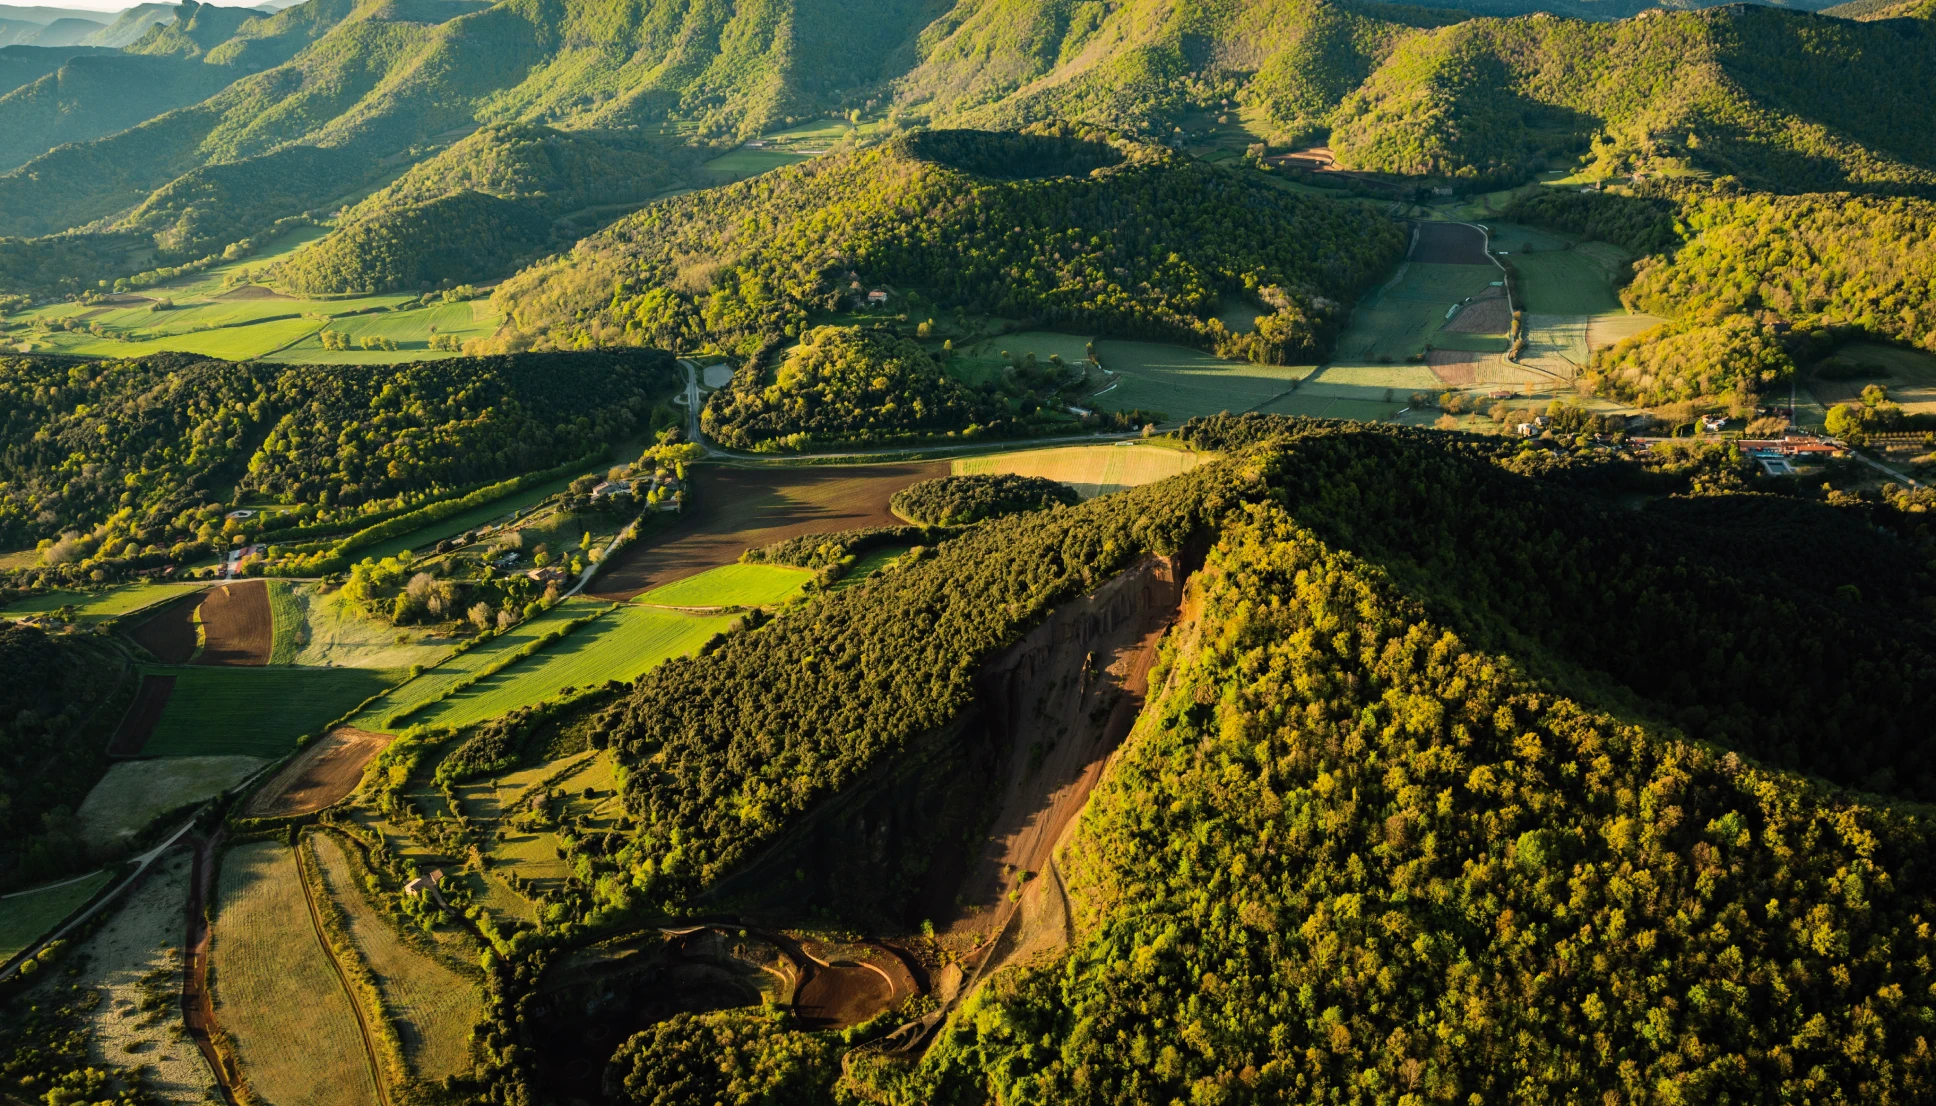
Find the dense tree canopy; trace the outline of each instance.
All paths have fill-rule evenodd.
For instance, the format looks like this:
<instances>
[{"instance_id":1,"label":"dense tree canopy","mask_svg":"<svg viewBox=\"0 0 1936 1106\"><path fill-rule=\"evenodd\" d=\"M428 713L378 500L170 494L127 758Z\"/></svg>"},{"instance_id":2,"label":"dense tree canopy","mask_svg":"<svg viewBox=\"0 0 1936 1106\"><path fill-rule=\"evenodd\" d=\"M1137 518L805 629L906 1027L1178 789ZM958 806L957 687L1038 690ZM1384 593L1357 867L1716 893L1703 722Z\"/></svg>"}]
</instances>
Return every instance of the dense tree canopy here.
<instances>
[{"instance_id":1,"label":"dense tree canopy","mask_svg":"<svg viewBox=\"0 0 1936 1106\"><path fill-rule=\"evenodd\" d=\"M234 364L178 354L115 362L23 357L0 359L0 534L11 547L75 530L82 541L74 559L194 540L226 540L218 490L232 481L238 494L336 508L428 495L550 467L585 455L631 431L675 380L669 359L651 350L617 354L524 355L382 367Z\"/></svg>"},{"instance_id":2,"label":"dense tree canopy","mask_svg":"<svg viewBox=\"0 0 1936 1106\"><path fill-rule=\"evenodd\" d=\"M914 484L892 496L891 507L897 514L916 522L937 525L965 525L1000 516L1045 509L1058 504L1072 506L1080 500L1075 490L1067 484L1041 477L1000 474L974 474L938 478Z\"/></svg>"},{"instance_id":3,"label":"dense tree canopy","mask_svg":"<svg viewBox=\"0 0 1936 1106\"><path fill-rule=\"evenodd\" d=\"M51 636L40 629L0 619L0 729L0 888L12 888L51 877L87 860L75 812L105 764L106 735L117 721L131 683L118 657L103 643L85 638Z\"/></svg>"},{"instance_id":4,"label":"dense tree canopy","mask_svg":"<svg viewBox=\"0 0 1936 1106\"><path fill-rule=\"evenodd\" d=\"M1038 143L1050 171L1070 156L1067 136L970 135L919 135L769 173L748 182L664 200L580 243L569 256L521 273L498 291L513 333L505 340L573 347L588 343L650 344L677 350L715 342L748 351L773 336L800 334L810 314L856 304L880 285L915 293L938 310L962 309L1209 346L1229 355L1278 363L1322 354L1353 299L1403 251L1402 229L1369 207L1283 192L1255 179L1216 170L1157 147L1121 144L1120 163L1087 173L1016 180L1007 168L994 180L956 166L998 167L1028 160L1017 143ZM1223 296L1249 296L1269 308L1252 334L1231 335L1212 316Z\"/></svg>"}]
</instances>

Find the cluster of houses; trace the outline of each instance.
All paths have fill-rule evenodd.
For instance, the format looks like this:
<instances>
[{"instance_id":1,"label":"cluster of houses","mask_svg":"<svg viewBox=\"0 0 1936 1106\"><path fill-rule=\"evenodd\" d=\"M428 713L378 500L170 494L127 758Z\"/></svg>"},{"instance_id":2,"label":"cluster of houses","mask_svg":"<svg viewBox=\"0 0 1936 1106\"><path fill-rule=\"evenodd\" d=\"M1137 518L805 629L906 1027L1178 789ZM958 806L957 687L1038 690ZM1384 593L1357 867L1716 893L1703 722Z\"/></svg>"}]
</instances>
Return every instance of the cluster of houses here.
<instances>
[{"instance_id":1,"label":"cluster of houses","mask_svg":"<svg viewBox=\"0 0 1936 1106\"><path fill-rule=\"evenodd\" d=\"M633 495L642 500L656 490L665 493L657 509L677 512L683 505L684 489L680 480L671 473L661 472L635 480L611 479L600 482L591 489L590 498L596 503L616 495Z\"/></svg>"},{"instance_id":2,"label":"cluster of houses","mask_svg":"<svg viewBox=\"0 0 1936 1106\"><path fill-rule=\"evenodd\" d=\"M1809 461L1826 460L1846 452L1846 444L1830 439L1818 438L1800 431L1791 431L1776 439L1741 439L1736 443L1746 456L1750 457L1769 475L1789 475L1795 473L1794 462L1798 460Z\"/></svg>"}]
</instances>

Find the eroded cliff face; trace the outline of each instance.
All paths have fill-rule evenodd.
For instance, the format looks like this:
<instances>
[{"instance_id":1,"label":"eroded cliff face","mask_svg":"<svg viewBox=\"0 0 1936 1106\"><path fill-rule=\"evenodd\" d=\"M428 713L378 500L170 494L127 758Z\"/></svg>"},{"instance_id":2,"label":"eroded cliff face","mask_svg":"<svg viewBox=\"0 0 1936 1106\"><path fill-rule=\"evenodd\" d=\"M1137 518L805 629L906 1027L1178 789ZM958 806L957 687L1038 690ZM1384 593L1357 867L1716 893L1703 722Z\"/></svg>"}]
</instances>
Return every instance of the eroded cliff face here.
<instances>
[{"instance_id":1,"label":"eroded cliff face","mask_svg":"<svg viewBox=\"0 0 1936 1106\"><path fill-rule=\"evenodd\" d=\"M1051 849L1084 804L1111 750L1126 736L1140 711L1156 644L1178 612L1187 576L1201 557L1146 557L1090 594L1059 606L1027 636L986 663L977 680L977 702L949 727L929 733L808 816L765 856L720 883L706 898L706 909L773 921L830 915L879 932L929 923L964 947L986 947L1046 870Z\"/></svg>"}]
</instances>

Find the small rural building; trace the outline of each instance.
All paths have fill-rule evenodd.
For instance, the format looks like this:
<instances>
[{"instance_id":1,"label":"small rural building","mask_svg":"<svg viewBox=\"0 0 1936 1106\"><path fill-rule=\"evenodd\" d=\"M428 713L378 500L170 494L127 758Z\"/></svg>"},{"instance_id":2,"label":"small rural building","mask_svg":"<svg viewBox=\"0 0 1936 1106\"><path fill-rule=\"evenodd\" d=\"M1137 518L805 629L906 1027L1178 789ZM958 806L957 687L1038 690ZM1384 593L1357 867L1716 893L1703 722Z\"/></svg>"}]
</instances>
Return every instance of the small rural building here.
<instances>
[{"instance_id":1,"label":"small rural building","mask_svg":"<svg viewBox=\"0 0 1936 1106\"><path fill-rule=\"evenodd\" d=\"M623 480L606 480L595 485L591 491L591 498L596 501L617 494L631 494L632 486L630 482Z\"/></svg>"},{"instance_id":2,"label":"small rural building","mask_svg":"<svg viewBox=\"0 0 1936 1106\"><path fill-rule=\"evenodd\" d=\"M868 292L866 299L869 306L879 306L887 304L890 298L890 292L880 289L875 289Z\"/></svg>"},{"instance_id":3,"label":"small rural building","mask_svg":"<svg viewBox=\"0 0 1936 1106\"><path fill-rule=\"evenodd\" d=\"M1726 415L1704 415L1701 419L1703 429L1709 432L1719 432L1725 428L1727 420Z\"/></svg>"},{"instance_id":4,"label":"small rural building","mask_svg":"<svg viewBox=\"0 0 1936 1106\"><path fill-rule=\"evenodd\" d=\"M555 565L542 568L535 568L527 571L524 575L528 578L541 585L564 582L568 577L568 571Z\"/></svg>"}]
</instances>

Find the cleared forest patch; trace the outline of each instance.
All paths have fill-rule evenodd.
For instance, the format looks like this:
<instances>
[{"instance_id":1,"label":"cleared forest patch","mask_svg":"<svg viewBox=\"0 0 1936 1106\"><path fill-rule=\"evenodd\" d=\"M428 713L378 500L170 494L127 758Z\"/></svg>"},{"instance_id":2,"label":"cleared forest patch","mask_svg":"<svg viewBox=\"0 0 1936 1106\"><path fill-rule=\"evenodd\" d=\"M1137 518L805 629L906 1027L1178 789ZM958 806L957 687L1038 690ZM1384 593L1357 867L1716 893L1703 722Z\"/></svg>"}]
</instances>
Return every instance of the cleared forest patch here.
<instances>
[{"instance_id":1,"label":"cleared forest patch","mask_svg":"<svg viewBox=\"0 0 1936 1106\"><path fill-rule=\"evenodd\" d=\"M1071 485L1085 499L1150 483L1186 472L1210 459L1205 455L1183 450L1128 443L1114 445L1074 446L1022 451L956 460L953 464L954 475L1005 474L1042 477Z\"/></svg>"},{"instance_id":2,"label":"cleared forest patch","mask_svg":"<svg viewBox=\"0 0 1936 1106\"><path fill-rule=\"evenodd\" d=\"M323 878L332 898L344 914L355 948L376 979L386 1011L365 1011L373 1019L387 1013L396 1028L412 1077L433 1081L471 1068L469 1033L483 1012L476 984L431 956L410 946L374 909L360 890L356 870L336 836L321 832L311 838Z\"/></svg>"},{"instance_id":3,"label":"cleared forest patch","mask_svg":"<svg viewBox=\"0 0 1936 1106\"><path fill-rule=\"evenodd\" d=\"M657 588L638 597L637 602L665 607L708 608L761 606L781 602L799 593L814 574L809 570L762 564L736 564L724 566Z\"/></svg>"},{"instance_id":4,"label":"cleared forest patch","mask_svg":"<svg viewBox=\"0 0 1936 1106\"><path fill-rule=\"evenodd\" d=\"M223 856L211 952L211 987L217 1021L232 1042L243 1080L256 1099L279 1106L380 1106L355 1014L313 926L293 851L280 842L266 841L235 846Z\"/></svg>"}]
</instances>

